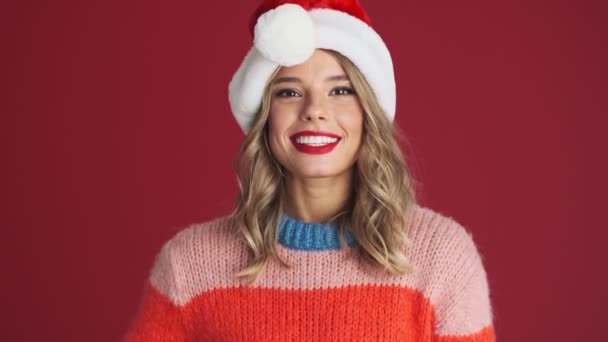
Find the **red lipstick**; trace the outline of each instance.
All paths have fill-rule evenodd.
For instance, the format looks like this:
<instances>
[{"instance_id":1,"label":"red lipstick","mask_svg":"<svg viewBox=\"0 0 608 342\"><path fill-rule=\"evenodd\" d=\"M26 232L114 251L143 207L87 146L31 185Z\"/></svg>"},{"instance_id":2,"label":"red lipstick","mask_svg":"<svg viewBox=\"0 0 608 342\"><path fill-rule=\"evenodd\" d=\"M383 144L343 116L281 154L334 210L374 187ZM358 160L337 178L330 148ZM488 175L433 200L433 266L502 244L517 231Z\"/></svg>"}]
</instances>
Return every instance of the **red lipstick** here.
<instances>
[{"instance_id":1,"label":"red lipstick","mask_svg":"<svg viewBox=\"0 0 608 342\"><path fill-rule=\"evenodd\" d=\"M331 152L337 145L341 139L340 136L332 133L317 131L301 131L292 135L290 139L292 143L299 152L310 154L323 154ZM325 137L334 139L338 139L333 142L328 142L328 141L317 143L305 142L305 140L311 140L305 137Z\"/></svg>"}]
</instances>

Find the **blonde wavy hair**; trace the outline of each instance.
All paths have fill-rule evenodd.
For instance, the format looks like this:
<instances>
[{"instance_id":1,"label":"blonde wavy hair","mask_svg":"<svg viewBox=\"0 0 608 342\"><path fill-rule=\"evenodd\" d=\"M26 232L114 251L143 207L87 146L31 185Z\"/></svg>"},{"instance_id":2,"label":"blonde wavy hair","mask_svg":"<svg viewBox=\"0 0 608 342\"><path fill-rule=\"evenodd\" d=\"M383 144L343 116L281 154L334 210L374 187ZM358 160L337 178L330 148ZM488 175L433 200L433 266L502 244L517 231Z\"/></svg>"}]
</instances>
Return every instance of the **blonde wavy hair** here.
<instances>
[{"instance_id":1,"label":"blonde wavy hair","mask_svg":"<svg viewBox=\"0 0 608 342\"><path fill-rule=\"evenodd\" d=\"M359 70L345 56L330 50L325 50L336 58L350 80L358 97L364 113L364 134L353 178L353 191L349 206L331 220L336 223L341 246L346 247L345 230L349 230L357 240L356 250L363 260L396 275L408 273L410 265L401 247L408 242L406 229L409 221L408 213L415 203L414 183L397 141L397 137L402 138L396 125L389 121L380 106L371 88ZM242 144L234 164L240 190L237 199L237 207L231 218L233 226L244 239L253 257L249 265L235 276L250 283L255 282L271 258L286 268L291 267L278 256L276 248L279 226L286 199L283 169L272 155L268 140L268 118L271 100L271 88L278 71L267 82L261 106L250 131Z\"/></svg>"}]
</instances>

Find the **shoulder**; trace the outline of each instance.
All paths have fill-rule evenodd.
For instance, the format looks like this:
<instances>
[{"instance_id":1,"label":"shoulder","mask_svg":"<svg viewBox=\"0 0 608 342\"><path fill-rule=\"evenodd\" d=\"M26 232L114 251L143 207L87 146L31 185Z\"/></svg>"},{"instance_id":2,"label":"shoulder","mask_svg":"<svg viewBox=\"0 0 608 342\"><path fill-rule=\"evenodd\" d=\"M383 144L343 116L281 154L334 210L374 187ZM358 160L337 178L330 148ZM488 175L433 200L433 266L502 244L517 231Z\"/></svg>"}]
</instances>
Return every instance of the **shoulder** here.
<instances>
[{"instance_id":1,"label":"shoulder","mask_svg":"<svg viewBox=\"0 0 608 342\"><path fill-rule=\"evenodd\" d=\"M413 209L409 219L409 224L408 235L410 242L409 250L410 258L415 260L435 263L439 263L464 257L478 257L479 255L476 245L470 232L461 224L455 219L433 210L422 206L416 205Z\"/></svg>"},{"instance_id":2,"label":"shoulder","mask_svg":"<svg viewBox=\"0 0 608 342\"><path fill-rule=\"evenodd\" d=\"M163 247L170 250L173 255L180 256L202 246L207 250L214 246L222 246L223 243L227 243L236 238L236 234L232 224L230 215L225 215L203 222L190 224L177 232L167 241Z\"/></svg>"},{"instance_id":3,"label":"shoulder","mask_svg":"<svg viewBox=\"0 0 608 342\"><path fill-rule=\"evenodd\" d=\"M180 261L198 250L208 250L214 246L220 247L219 241L223 241L227 242L233 234L230 218L230 216L223 216L204 222L190 224L179 230L170 238L164 243L155 259L165 259L172 262Z\"/></svg>"},{"instance_id":4,"label":"shoulder","mask_svg":"<svg viewBox=\"0 0 608 342\"><path fill-rule=\"evenodd\" d=\"M206 222L192 224L180 230L163 245L156 257L150 276L150 282L162 293L171 297L175 303L185 304L195 295L205 289L212 286L219 274L226 273L233 270L236 262L246 256L246 250L231 222L230 216L222 216Z\"/></svg>"},{"instance_id":5,"label":"shoulder","mask_svg":"<svg viewBox=\"0 0 608 342\"><path fill-rule=\"evenodd\" d=\"M461 334L479 329L492 323L492 315L490 301L490 296L486 273L481 256L471 234L466 228L453 218L423 207L416 207L410 219L410 244L408 253L412 262L418 283L421 289L430 300L435 309L438 332L449 334Z\"/></svg>"},{"instance_id":6,"label":"shoulder","mask_svg":"<svg viewBox=\"0 0 608 342\"><path fill-rule=\"evenodd\" d=\"M437 303L443 302L447 296L455 290L455 286L471 286L471 282L477 281L483 283L478 286L486 287L486 273L483 265L482 258L470 232L461 224L453 218L424 207L416 207L410 218L409 245L405 251L412 263L416 277L419 281L423 290L431 300Z\"/></svg>"},{"instance_id":7,"label":"shoulder","mask_svg":"<svg viewBox=\"0 0 608 342\"><path fill-rule=\"evenodd\" d=\"M222 260L233 259L242 252L244 244L242 243L240 235L234 227L230 215L225 215L206 222L192 224L179 231L171 238L166 242L161 251L168 255L175 265L175 269L180 269L183 271L191 271L196 268L200 268L206 265L215 263L218 260Z\"/></svg>"}]
</instances>

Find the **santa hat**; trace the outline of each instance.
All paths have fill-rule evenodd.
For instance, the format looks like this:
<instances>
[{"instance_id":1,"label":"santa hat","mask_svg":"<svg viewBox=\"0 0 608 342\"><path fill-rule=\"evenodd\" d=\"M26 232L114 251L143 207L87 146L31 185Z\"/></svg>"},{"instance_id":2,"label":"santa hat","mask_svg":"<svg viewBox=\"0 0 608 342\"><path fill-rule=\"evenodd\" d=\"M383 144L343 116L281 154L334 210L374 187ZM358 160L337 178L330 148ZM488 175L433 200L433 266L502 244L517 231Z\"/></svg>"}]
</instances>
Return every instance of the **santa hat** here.
<instances>
[{"instance_id":1,"label":"santa hat","mask_svg":"<svg viewBox=\"0 0 608 342\"><path fill-rule=\"evenodd\" d=\"M254 44L235 74L229 86L229 99L232 112L243 131L247 133L261 104L264 90L267 82L277 67L301 64L311 57L315 49L326 49L336 51L350 60L362 73L371 87L380 105L390 120L394 118L396 102L395 82L391 56L383 40L371 26L371 21L357 0L264 0L251 18L250 29L254 37Z\"/></svg>"}]
</instances>

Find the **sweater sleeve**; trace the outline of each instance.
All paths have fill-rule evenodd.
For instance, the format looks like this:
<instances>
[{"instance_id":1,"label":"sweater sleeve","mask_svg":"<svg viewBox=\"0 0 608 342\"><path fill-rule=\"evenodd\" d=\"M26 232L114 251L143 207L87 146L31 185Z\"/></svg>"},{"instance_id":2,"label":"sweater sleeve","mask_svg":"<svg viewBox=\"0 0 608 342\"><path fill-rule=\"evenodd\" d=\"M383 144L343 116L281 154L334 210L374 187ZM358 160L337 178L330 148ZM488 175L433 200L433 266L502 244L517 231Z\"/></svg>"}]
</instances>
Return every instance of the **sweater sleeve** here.
<instances>
[{"instance_id":1,"label":"sweater sleeve","mask_svg":"<svg viewBox=\"0 0 608 342\"><path fill-rule=\"evenodd\" d=\"M172 241L170 240L165 244L157 255L144 290L143 298L138 311L124 339L127 342L184 341L186 340L186 334L183 327L183 315L181 307L173 302L171 298L178 298L179 294L178 284L175 275L175 265L173 261Z\"/></svg>"},{"instance_id":2,"label":"sweater sleeve","mask_svg":"<svg viewBox=\"0 0 608 342\"><path fill-rule=\"evenodd\" d=\"M496 340L492 320L492 313L487 276L479 253L469 233L460 225L453 220L449 220L451 226L442 244L442 260L439 272L442 278L443 288L440 292L436 309L435 342L492 342Z\"/></svg>"}]
</instances>

